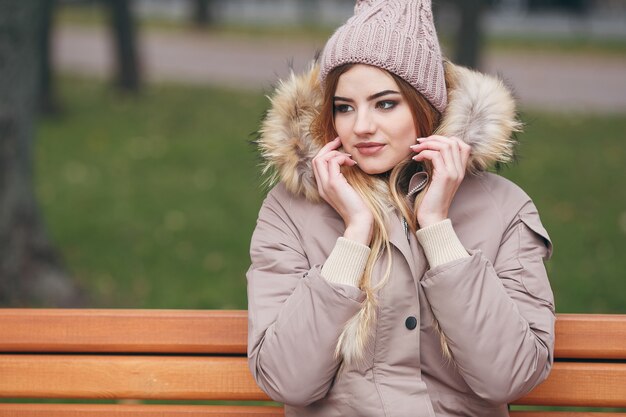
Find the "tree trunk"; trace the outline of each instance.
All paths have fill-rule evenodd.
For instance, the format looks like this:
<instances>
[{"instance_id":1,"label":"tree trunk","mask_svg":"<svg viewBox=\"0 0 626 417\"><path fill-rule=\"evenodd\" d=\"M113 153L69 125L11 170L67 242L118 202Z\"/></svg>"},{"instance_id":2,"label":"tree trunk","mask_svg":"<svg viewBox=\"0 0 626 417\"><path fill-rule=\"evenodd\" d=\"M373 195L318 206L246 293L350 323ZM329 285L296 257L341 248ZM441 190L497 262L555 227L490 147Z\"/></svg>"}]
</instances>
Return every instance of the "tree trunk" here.
<instances>
[{"instance_id":1,"label":"tree trunk","mask_svg":"<svg viewBox=\"0 0 626 417\"><path fill-rule=\"evenodd\" d=\"M59 112L59 104L55 89L51 56L51 49L53 22L53 18L56 5L56 0L43 0L43 8L41 12L41 16L42 26L39 35L39 50L41 54L40 62L39 81L39 110L45 114L53 114Z\"/></svg>"},{"instance_id":2,"label":"tree trunk","mask_svg":"<svg viewBox=\"0 0 626 417\"><path fill-rule=\"evenodd\" d=\"M131 0L106 0L110 11L111 23L115 43L116 65L115 85L123 91L134 92L140 91L140 81L139 64L137 55L135 23L131 11Z\"/></svg>"},{"instance_id":3,"label":"tree trunk","mask_svg":"<svg viewBox=\"0 0 626 417\"><path fill-rule=\"evenodd\" d=\"M478 69L480 65L481 52L483 44L482 17L486 8L486 0L456 0L457 8L459 12L460 20L460 24L456 35L455 50L456 48L455 59L455 63L472 68Z\"/></svg>"},{"instance_id":4,"label":"tree trunk","mask_svg":"<svg viewBox=\"0 0 626 417\"><path fill-rule=\"evenodd\" d=\"M214 20L210 8L211 0L192 0L192 20L195 26L201 28L205 28L213 24Z\"/></svg>"},{"instance_id":5,"label":"tree trunk","mask_svg":"<svg viewBox=\"0 0 626 417\"><path fill-rule=\"evenodd\" d=\"M34 126L38 95L40 33L43 7L42 0L17 1L9 0L0 0L0 93L0 173L0 305L11 306L44 305L49 306L76 306L82 303L83 297L80 290L69 278L62 265L59 257L47 238L38 209L33 190L32 157Z\"/></svg>"}]
</instances>

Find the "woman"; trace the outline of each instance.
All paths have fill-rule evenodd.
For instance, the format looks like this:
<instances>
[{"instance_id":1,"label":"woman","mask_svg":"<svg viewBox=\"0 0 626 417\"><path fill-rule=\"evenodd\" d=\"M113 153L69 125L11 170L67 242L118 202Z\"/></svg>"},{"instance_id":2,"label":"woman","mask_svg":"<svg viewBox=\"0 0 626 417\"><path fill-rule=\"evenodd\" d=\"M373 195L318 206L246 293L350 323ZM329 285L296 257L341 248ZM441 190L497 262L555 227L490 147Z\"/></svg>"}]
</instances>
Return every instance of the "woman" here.
<instances>
[{"instance_id":1,"label":"woman","mask_svg":"<svg viewBox=\"0 0 626 417\"><path fill-rule=\"evenodd\" d=\"M276 184L263 203L251 244L252 264L248 272L249 328L249 365L257 384L272 398L285 404L286 416L508 416L507 403L525 394L546 378L551 367L554 336L554 302L542 259L551 256L552 245L530 198L515 184L485 170L491 166L511 160L514 142L509 136L519 128L510 94L498 81L442 61L428 1L377 1L357 1L355 15L330 38L319 61L305 74L293 77L279 86L261 130L259 147Z\"/></svg>"}]
</instances>

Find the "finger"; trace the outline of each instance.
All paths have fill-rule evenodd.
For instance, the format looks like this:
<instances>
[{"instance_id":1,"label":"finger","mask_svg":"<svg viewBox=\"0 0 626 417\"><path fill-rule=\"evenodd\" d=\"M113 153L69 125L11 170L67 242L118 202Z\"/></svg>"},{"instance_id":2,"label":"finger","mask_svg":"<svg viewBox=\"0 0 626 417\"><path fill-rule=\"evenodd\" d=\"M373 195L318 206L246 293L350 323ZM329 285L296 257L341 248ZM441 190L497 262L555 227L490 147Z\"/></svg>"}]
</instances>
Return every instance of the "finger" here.
<instances>
[{"instance_id":1,"label":"finger","mask_svg":"<svg viewBox=\"0 0 626 417\"><path fill-rule=\"evenodd\" d=\"M463 178L465 169L462 161L460 141L457 137L451 137L446 139L451 143L451 154L453 158L456 173L459 180Z\"/></svg>"},{"instance_id":2,"label":"finger","mask_svg":"<svg viewBox=\"0 0 626 417\"><path fill-rule=\"evenodd\" d=\"M339 137L338 137L333 140L325 144L320 150L317 155L320 155L325 154L330 151L338 148L341 146L341 142Z\"/></svg>"},{"instance_id":3,"label":"finger","mask_svg":"<svg viewBox=\"0 0 626 417\"><path fill-rule=\"evenodd\" d=\"M313 166L319 171L320 171L324 170L328 160L333 157L341 153L337 151L332 150L328 152L328 153L316 155L313 159Z\"/></svg>"},{"instance_id":4,"label":"finger","mask_svg":"<svg viewBox=\"0 0 626 417\"><path fill-rule=\"evenodd\" d=\"M357 164L351 159L349 154L335 151L332 151L327 154L317 158L314 162L314 171L317 180L318 190L323 197L328 195L327 191L330 183L339 175L341 175L340 168L341 165L348 165L352 166Z\"/></svg>"},{"instance_id":5,"label":"finger","mask_svg":"<svg viewBox=\"0 0 626 417\"><path fill-rule=\"evenodd\" d=\"M325 163L329 160L338 156L346 156L351 157L351 155L347 153L334 150L333 150L319 157L319 161Z\"/></svg>"},{"instance_id":6,"label":"finger","mask_svg":"<svg viewBox=\"0 0 626 417\"><path fill-rule=\"evenodd\" d=\"M329 162L337 158L341 161L349 160L351 165L355 165L357 163L352 160L349 154L337 151L331 151L324 155L319 156L314 159L314 166L320 174L320 179L325 184L329 179Z\"/></svg>"},{"instance_id":7,"label":"finger","mask_svg":"<svg viewBox=\"0 0 626 417\"><path fill-rule=\"evenodd\" d=\"M341 154L343 155L338 155L328 161L328 165L329 179L331 179L334 177L341 176L343 177L340 167L343 165L352 166L357 163L353 160L352 160L348 154Z\"/></svg>"},{"instance_id":8,"label":"finger","mask_svg":"<svg viewBox=\"0 0 626 417\"><path fill-rule=\"evenodd\" d=\"M313 159L313 163L318 165L322 164L322 165L326 163L329 159L334 157L338 155L346 155L351 156L351 155L344 152L339 151L335 150L331 150L323 154L320 154L316 155Z\"/></svg>"},{"instance_id":9,"label":"finger","mask_svg":"<svg viewBox=\"0 0 626 417\"><path fill-rule=\"evenodd\" d=\"M420 145L446 144L452 148L460 148L460 144L461 142L458 138L454 137L448 137L437 135L424 138L417 138L417 144L410 147L414 147Z\"/></svg>"},{"instance_id":10,"label":"finger","mask_svg":"<svg viewBox=\"0 0 626 417\"><path fill-rule=\"evenodd\" d=\"M459 152L458 145L449 139L444 137L444 140L432 141L422 143L411 147L415 152L424 152L425 150L436 151L441 154L444 165L438 169L442 169L441 173L446 175L450 180L457 181L460 177L461 179L463 170L460 164L461 162Z\"/></svg>"},{"instance_id":11,"label":"finger","mask_svg":"<svg viewBox=\"0 0 626 417\"><path fill-rule=\"evenodd\" d=\"M341 172L340 167L342 163L345 159L345 157L337 157L330 160L328 164L329 181L328 186L335 191L337 190L338 182L341 181L341 182L345 181Z\"/></svg>"},{"instance_id":12,"label":"finger","mask_svg":"<svg viewBox=\"0 0 626 417\"><path fill-rule=\"evenodd\" d=\"M432 135L424 138L418 138L416 139L418 143L446 143L459 148L460 150L460 144L463 143L459 138L453 136L447 137L449 136L436 135Z\"/></svg>"},{"instance_id":13,"label":"finger","mask_svg":"<svg viewBox=\"0 0 626 417\"><path fill-rule=\"evenodd\" d=\"M471 153L471 149L472 149L470 145L463 141L462 140L460 144L461 150L461 154L462 162L464 169L467 169L468 164Z\"/></svg>"},{"instance_id":14,"label":"finger","mask_svg":"<svg viewBox=\"0 0 626 417\"><path fill-rule=\"evenodd\" d=\"M322 198L326 199L326 195L324 189L324 185L327 181L328 178L327 171L325 168L325 164L317 157L313 161L313 168L316 181L317 187L319 193Z\"/></svg>"},{"instance_id":15,"label":"finger","mask_svg":"<svg viewBox=\"0 0 626 417\"><path fill-rule=\"evenodd\" d=\"M434 151L427 151L429 150L421 152L421 153L411 158L417 162L422 162L429 161L432 167L432 179L438 178L438 173L442 172L442 167L443 162L441 158L441 153Z\"/></svg>"},{"instance_id":16,"label":"finger","mask_svg":"<svg viewBox=\"0 0 626 417\"><path fill-rule=\"evenodd\" d=\"M459 150L459 154L460 162L463 172L464 174L467 168L467 165L471 151L471 146L467 143L461 139L457 137L449 137L457 143Z\"/></svg>"},{"instance_id":17,"label":"finger","mask_svg":"<svg viewBox=\"0 0 626 417\"><path fill-rule=\"evenodd\" d=\"M457 159L455 154L455 161L457 161L457 165L460 167L459 172L463 174L465 173L471 152L471 146L459 138L454 136L448 137L440 135L433 135L423 138L419 138L416 140L420 143L432 141L445 141L450 143L454 143L458 146L459 154L458 153L459 159Z\"/></svg>"},{"instance_id":18,"label":"finger","mask_svg":"<svg viewBox=\"0 0 626 417\"><path fill-rule=\"evenodd\" d=\"M424 142L433 141L445 141L449 139L449 137L441 135L429 135L431 136L417 138L416 141L420 143Z\"/></svg>"},{"instance_id":19,"label":"finger","mask_svg":"<svg viewBox=\"0 0 626 417\"><path fill-rule=\"evenodd\" d=\"M322 158L330 152L333 152L337 148L341 146L341 142L338 136L332 141L329 142L321 148L315 156L312 161L313 162L314 174L315 174L317 170L319 174L322 169L320 165L324 163ZM319 179L324 179L320 177Z\"/></svg>"},{"instance_id":20,"label":"finger","mask_svg":"<svg viewBox=\"0 0 626 417\"><path fill-rule=\"evenodd\" d=\"M432 163L434 172L441 172L445 169L444 164L441 153L437 151L433 150L424 150L417 155L412 158L413 160L418 161L423 161L427 160Z\"/></svg>"}]
</instances>

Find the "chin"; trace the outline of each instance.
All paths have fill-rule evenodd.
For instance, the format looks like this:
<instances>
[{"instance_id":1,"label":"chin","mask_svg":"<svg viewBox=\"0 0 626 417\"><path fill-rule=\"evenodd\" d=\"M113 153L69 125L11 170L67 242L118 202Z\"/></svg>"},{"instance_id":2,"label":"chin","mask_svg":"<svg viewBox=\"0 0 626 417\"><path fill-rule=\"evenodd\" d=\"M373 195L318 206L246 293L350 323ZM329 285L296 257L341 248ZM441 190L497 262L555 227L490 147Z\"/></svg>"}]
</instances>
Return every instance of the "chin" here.
<instances>
[{"instance_id":1,"label":"chin","mask_svg":"<svg viewBox=\"0 0 626 417\"><path fill-rule=\"evenodd\" d=\"M365 163L361 165L357 160L358 167L367 174L372 175L382 174L387 172L391 170L393 166L388 167L386 166L382 166L375 164L367 164Z\"/></svg>"}]
</instances>

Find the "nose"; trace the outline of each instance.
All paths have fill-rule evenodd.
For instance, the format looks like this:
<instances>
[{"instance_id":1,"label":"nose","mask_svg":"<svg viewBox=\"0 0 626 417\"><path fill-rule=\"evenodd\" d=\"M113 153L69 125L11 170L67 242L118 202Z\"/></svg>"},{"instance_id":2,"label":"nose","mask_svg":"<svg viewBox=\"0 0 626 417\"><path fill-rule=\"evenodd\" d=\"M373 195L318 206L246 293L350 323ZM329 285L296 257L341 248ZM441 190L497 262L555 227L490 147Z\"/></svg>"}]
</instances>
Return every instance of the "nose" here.
<instances>
[{"instance_id":1,"label":"nose","mask_svg":"<svg viewBox=\"0 0 626 417\"><path fill-rule=\"evenodd\" d=\"M353 128L354 133L359 136L365 136L374 133L375 129L375 125L372 119L370 113L364 110L360 110L362 111L357 111L356 119Z\"/></svg>"}]
</instances>

